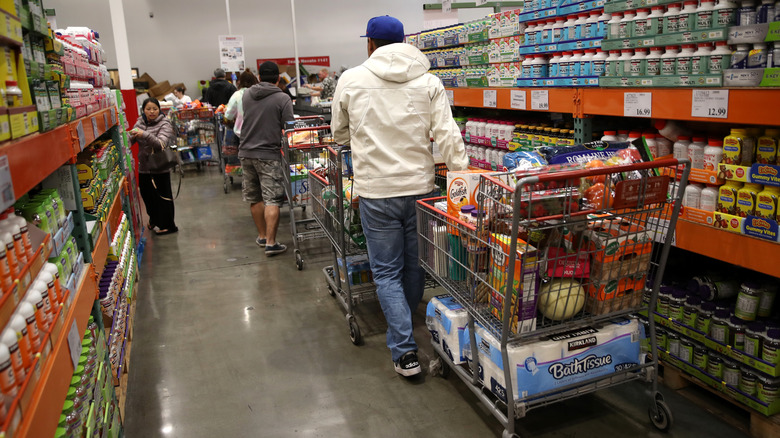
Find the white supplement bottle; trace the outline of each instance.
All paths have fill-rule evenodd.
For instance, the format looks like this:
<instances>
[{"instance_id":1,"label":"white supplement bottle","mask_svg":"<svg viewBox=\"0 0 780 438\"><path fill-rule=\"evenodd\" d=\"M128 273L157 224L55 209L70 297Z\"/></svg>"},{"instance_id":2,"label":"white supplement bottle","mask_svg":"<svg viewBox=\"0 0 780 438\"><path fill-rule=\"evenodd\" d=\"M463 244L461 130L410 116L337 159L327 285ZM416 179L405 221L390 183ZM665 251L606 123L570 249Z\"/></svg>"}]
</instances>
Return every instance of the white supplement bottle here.
<instances>
[{"instance_id":1,"label":"white supplement bottle","mask_svg":"<svg viewBox=\"0 0 780 438\"><path fill-rule=\"evenodd\" d=\"M619 25L618 37L621 39L634 37L631 30L635 16L636 16L635 11L631 10L626 10L624 14Z\"/></svg>"},{"instance_id":2,"label":"white supplement bottle","mask_svg":"<svg viewBox=\"0 0 780 438\"><path fill-rule=\"evenodd\" d=\"M682 51L677 55L675 67L675 73L679 76L687 76L691 74L691 60L695 52L695 44L682 44Z\"/></svg>"},{"instance_id":3,"label":"white supplement bottle","mask_svg":"<svg viewBox=\"0 0 780 438\"><path fill-rule=\"evenodd\" d=\"M606 63L607 57L607 53L600 49L597 49L595 54L593 56L591 72L591 75L596 76L603 76L605 73Z\"/></svg>"},{"instance_id":4,"label":"white supplement bottle","mask_svg":"<svg viewBox=\"0 0 780 438\"><path fill-rule=\"evenodd\" d=\"M698 30L707 30L712 28L714 20L713 19L715 4L715 0L701 0L698 9L697 7L695 29Z\"/></svg>"},{"instance_id":5,"label":"white supplement bottle","mask_svg":"<svg viewBox=\"0 0 780 438\"><path fill-rule=\"evenodd\" d=\"M619 141L624 142L628 141L629 137L629 131L627 130L618 130L617 133L617 135L619 139Z\"/></svg>"},{"instance_id":6,"label":"white supplement bottle","mask_svg":"<svg viewBox=\"0 0 780 438\"><path fill-rule=\"evenodd\" d=\"M594 49L587 49L582 56L580 67L580 76L592 76L592 67L594 56L595 58L596 50Z\"/></svg>"},{"instance_id":7,"label":"white supplement bottle","mask_svg":"<svg viewBox=\"0 0 780 438\"><path fill-rule=\"evenodd\" d=\"M691 75L698 75L707 74L710 61L710 57L712 50L710 43L698 43L696 51L691 58Z\"/></svg>"},{"instance_id":8,"label":"white supplement bottle","mask_svg":"<svg viewBox=\"0 0 780 438\"><path fill-rule=\"evenodd\" d=\"M674 76L676 69L676 62L679 51L677 46L667 46L665 51L663 55L661 55L661 76Z\"/></svg>"},{"instance_id":9,"label":"white supplement bottle","mask_svg":"<svg viewBox=\"0 0 780 438\"><path fill-rule=\"evenodd\" d=\"M704 137L694 136L692 143L688 145L688 158L691 162L691 168L696 169L704 169L704 150L706 146L705 139Z\"/></svg>"},{"instance_id":10,"label":"white supplement bottle","mask_svg":"<svg viewBox=\"0 0 780 438\"><path fill-rule=\"evenodd\" d=\"M731 59L732 52L728 45L728 41L719 41L715 43L715 49L710 53L709 60L709 73L720 73L729 68Z\"/></svg>"},{"instance_id":11,"label":"white supplement bottle","mask_svg":"<svg viewBox=\"0 0 780 438\"><path fill-rule=\"evenodd\" d=\"M8 327L3 330L3 331L0 337L0 342L9 349L10 356L15 375L18 380L18 384L20 385L24 382L26 374L22 357L16 334L12 328Z\"/></svg>"},{"instance_id":12,"label":"white supplement bottle","mask_svg":"<svg viewBox=\"0 0 780 438\"><path fill-rule=\"evenodd\" d=\"M700 200L703 187L701 184L688 184L685 190L683 200L683 205L687 207L694 208L700 208Z\"/></svg>"},{"instance_id":13,"label":"white supplement bottle","mask_svg":"<svg viewBox=\"0 0 780 438\"><path fill-rule=\"evenodd\" d=\"M552 44L552 30L555 23L555 19L547 19L542 27L542 36L541 40L542 44Z\"/></svg>"},{"instance_id":14,"label":"white supplement bottle","mask_svg":"<svg viewBox=\"0 0 780 438\"><path fill-rule=\"evenodd\" d=\"M35 353L34 354L26 322L22 316L17 312L12 316L8 326L14 333L16 335L25 370L29 370Z\"/></svg>"},{"instance_id":15,"label":"white supplement bottle","mask_svg":"<svg viewBox=\"0 0 780 438\"><path fill-rule=\"evenodd\" d=\"M569 76L573 77L577 77L581 76L581 67L583 54L584 52L580 50L576 50L578 51L573 51L569 66Z\"/></svg>"},{"instance_id":16,"label":"white supplement bottle","mask_svg":"<svg viewBox=\"0 0 780 438\"><path fill-rule=\"evenodd\" d=\"M767 52L765 43L755 43L749 53L748 58L747 64L747 68L751 69L754 68L767 68Z\"/></svg>"},{"instance_id":17,"label":"white supplement bottle","mask_svg":"<svg viewBox=\"0 0 780 438\"><path fill-rule=\"evenodd\" d=\"M664 18L665 6L653 6L650 13L648 17L648 36L658 35L663 33L664 23Z\"/></svg>"},{"instance_id":18,"label":"white supplement bottle","mask_svg":"<svg viewBox=\"0 0 780 438\"><path fill-rule=\"evenodd\" d=\"M697 10L698 0L685 0L683 9L681 10L677 20L677 32L688 32L694 30L697 19Z\"/></svg>"},{"instance_id":19,"label":"white supplement bottle","mask_svg":"<svg viewBox=\"0 0 780 438\"><path fill-rule=\"evenodd\" d=\"M556 78L554 77L559 77L559 69L560 65L559 64L562 56L561 53L555 53L549 61L549 66L548 71L549 77Z\"/></svg>"},{"instance_id":20,"label":"white supplement bottle","mask_svg":"<svg viewBox=\"0 0 780 438\"><path fill-rule=\"evenodd\" d=\"M713 9L713 27L726 27L736 25L736 12L738 7L737 3L730 0L718 0L717 3Z\"/></svg>"},{"instance_id":21,"label":"white supplement bottle","mask_svg":"<svg viewBox=\"0 0 780 438\"><path fill-rule=\"evenodd\" d=\"M612 14L604 12L598 17L598 28L596 37L601 38L606 37L608 32L607 27L608 29L608 22L612 19Z\"/></svg>"},{"instance_id":22,"label":"white supplement bottle","mask_svg":"<svg viewBox=\"0 0 780 438\"><path fill-rule=\"evenodd\" d=\"M59 271L56 265L48 262L44 264L42 271L44 271L51 275L54 286L58 299L57 301L60 303L65 303L65 292L62 288L59 278ZM43 276L44 280L46 280L50 277Z\"/></svg>"},{"instance_id":23,"label":"white supplement bottle","mask_svg":"<svg viewBox=\"0 0 780 438\"><path fill-rule=\"evenodd\" d=\"M708 186L702 190L700 196L699 209L711 212L715 211L717 205L718 195L718 191L715 187Z\"/></svg>"},{"instance_id":24,"label":"white supplement bottle","mask_svg":"<svg viewBox=\"0 0 780 438\"><path fill-rule=\"evenodd\" d=\"M630 69L630 76L644 76L646 73L646 63L647 53L646 49L636 49L634 55L631 57L629 71Z\"/></svg>"},{"instance_id":25,"label":"white supplement bottle","mask_svg":"<svg viewBox=\"0 0 780 438\"><path fill-rule=\"evenodd\" d=\"M646 70L645 74L649 76L655 76L660 74L661 68L661 56L664 52L664 49L661 47L654 47L650 49L650 53L647 55L645 63L646 65Z\"/></svg>"},{"instance_id":26,"label":"white supplement bottle","mask_svg":"<svg viewBox=\"0 0 780 438\"><path fill-rule=\"evenodd\" d=\"M468 119L465 126L465 133L467 133L471 136L472 136L476 135L475 130L475 119L471 118L468 118Z\"/></svg>"},{"instance_id":27,"label":"white supplement bottle","mask_svg":"<svg viewBox=\"0 0 780 438\"><path fill-rule=\"evenodd\" d=\"M16 225L20 227L22 238L22 242L24 246L28 259L32 257L34 251L33 251L31 242L29 234L29 225L25 219L21 216L13 215L9 217L9 220L15 221Z\"/></svg>"},{"instance_id":28,"label":"white supplement bottle","mask_svg":"<svg viewBox=\"0 0 780 438\"><path fill-rule=\"evenodd\" d=\"M650 13L650 10L646 8L642 8L637 10L636 15L634 18L632 25L632 32L633 36L637 37L641 37L649 35L650 28L649 30L650 21L649 17Z\"/></svg>"},{"instance_id":29,"label":"white supplement bottle","mask_svg":"<svg viewBox=\"0 0 780 438\"><path fill-rule=\"evenodd\" d=\"M521 72L521 78L528 79L532 78L532 67L533 55L525 55L525 56L521 64L522 67Z\"/></svg>"},{"instance_id":30,"label":"white supplement bottle","mask_svg":"<svg viewBox=\"0 0 780 438\"><path fill-rule=\"evenodd\" d=\"M630 143L637 139L641 138L641 133L638 131L632 131L628 134L628 138L625 140Z\"/></svg>"},{"instance_id":31,"label":"white supplement bottle","mask_svg":"<svg viewBox=\"0 0 780 438\"><path fill-rule=\"evenodd\" d=\"M621 77L625 77L629 76L630 72L630 62L633 55L633 49L621 49L621 55L618 59L618 63L616 69L617 76Z\"/></svg>"},{"instance_id":32,"label":"white supplement bottle","mask_svg":"<svg viewBox=\"0 0 780 438\"><path fill-rule=\"evenodd\" d=\"M41 295L43 301L44 309L48 315L48 318L50 325L53 324L58 309L53 302L49 290L48 286L46 282L39 278L38 277L31 287L31 289L37 290Z\"/></svg>"},{"instance_id":33,"label":"white supplement bottle","mask_svg":"<svg viewBox=\"0 0 780 438\"><path fill-rule=\"evenodd\" d=\"M536 39L537 31L537 22L529 22L525 30L525 44L531 46L539 44Z\"/></svg>"},{"instance_id":34,"label":"white supplement bottle","mask_svg":"<svg viewBox=\"0 0 780 438\"><path fill-rule=\"evenodd\" d=\"M18 305L18 313L24 320L27 326L28 333L32 349L33 355L40 351L41 340L40 337L40 332L35 315L35 308L29 302L23 301Z\"/></svg>"},{"instance_id":35,"label":"white supplement bottle","mask_svg":"<svg viewBox=\"0 0 780 438\"><path fill-rule=\"evenodd\" d=\"M747 44L737 44L736 48L731 54L731 58L729 66L730 69L746 69L748 65L748 58L750 54L751 47Z\"/></svg>"},{"instance_id":36,"label":"white supplement bottle","mask_svg":"<svg viewBox=\"0 0 780 438\"><path fill-rule=\"evenodd\" d=\"M605 70L605 76L615 77L618 76L617 68L619 61L619 56L620 52L615 50L609 52L608 56L605 62L606 67Z\"/></svg>"},{"instance_id":37,"label":"white supplement bottle","mask_svg":"<svg viewBox=\"0 0 780 438\"><path fill-rule=\"evenodd\" d=\"M575 21L575 31L574 33L577 40L588 38L587 36L587 28L588 22L587 24L588 13L577 13Z\"/></svg>"},{"instance_id":38,"label":"white supplement bottle","mask_svg":"<svg viewBox=\"0 0 780 438\"><path fill-rule=\"evenodd\" d=\"M704 165L703 169L709 171L717 171L719 163L720 163L723 157L723 144L722 140L710 138L707 145L704 149Z\"/></svg>"},{"instance_id":39,"label":"white supplement bottle","mask_svg":"<svg viewBox=\"0 0 780 438\"><path fill-rule=\"evenodd\" d=\"M656 140L656 134L652 133L644 133L643 136L645 138L645 142L653 157L654 158L660 157L658 147Z\"/></svg>"},{"instance_id":40,"label":"white supplement bottle","mask_svg":"<svg viewBox=\"0 0 780 438\"><path fill-rule=\"evenodd\" d=\"M563 41L564 35L564 25L566 18L561 16L556 18L554 23L552 26L552 43L557 43Z\"/></svg>"},{"instance_id":41,"label":"white supplement bottle","mask_svg":"<svg viewBox=\"0 0 780 438\"><path fill-rule=\"evenodd\" d=\"M678 26L678 20L681 10L681 5L678 3L668 4L667 10L664 14L664 21L663 34L673 33L677 32Z\"/></svg>"},{"instance_id":42,"label":"white supplement bottle","mask_svg":"<svg viewBox=\"0 0 780 438\"><path fill-rule=\"evenodd\" d=\"M737 22L739 26L747 26L751 25L756 24L757 20L757 13L756 2L752 0L743 0L740 5L737 11Z\"/></svg>"},{"instance_id":43,"label":"white supplement bottle","mask_svg":"<svg viewBox=\"0 0 780 438\"><path fill-rule=\"evenodd\" d=\"M548 61L545 55L540 54L535 56L531 64L532 68L532 78L543 78L548 76Z\"/></svg>"},{"instance_id":44,"label":"white supplement bottle","mask_svg":"<svg viewBox=\"0 0 780 438\"><path fill-rule=\"evenodd\" d=\"M780 68L780 41L776 41L778 42L774 42L774 48L772 52L772 59L771 64L767 64L775 68Z\"/></svg>"},{"instance_id":45,"label":"white supplement bottle","mask_svg":"<svg viewBox=\"0 0 780 438\"><path fill-rule=\"evenodd\" d=\"M620 141L616 134L617 134L616 131L604 131L604 135L602 136L600 140L603 141L608 141L615 142Z\"/></svg>"},{"instance_id":46,"label":"white supplement bottle","mask_svg":"<svg viewBox=\"0 0 780 438\"><path fill-rule=\"evenodd\" d=\"M757 17L757 23L769 23L773 21L776 14L775 0L761 0L761 3L758 8Z\"/></svg>"},{"instance_id":47,"label":"white supplement bottle","mask_svg":"<svg viewBox=\"0 0 780 438\"><path fill-rule=\"evenodd\" d=\"M21 230L16 221L5 221L0 228L10 232L14 241L14 248L20 269L27 265L28 259L24 245Z\"/></svg>"},{"instance_id":48,"label":"white supplement bottle","mask_svg":"<svg viewBox=\"0 0 780 438\"><path fill-rule=\"evenodd\" d=\"M572 54L571 52L564 52L560 59L559 63L558 72L558 77L570 77L570 66L571 62Z\"/></svg>"},{"instance_id":49,"label":"white supplement bottle","mask_svg":"<svg viewBox=\"0 0 780 438\"><path fill-rule=\"evenodd\" d=\"M25 296L25 301L33 306L35 321L40 330L47 332L49 331L52 322L50 318L50 313L46 311L44 300L38 288L31 287Z\"/></svg>"},{"instance_id":50,"label":"white supplement bottle","mask_svg":"<svg viewBox=\"0 0 780 438\"><path fill-rule=\"evenodd\" d=\"M18 277L23 266L19 264L19 261L15 249L13 235L8 231L0 227L0 245L4 245L6 252L6 258L9 268L9 275L14 279Z\"/></svg>"},{"instance_id":51,"label":"white supplement bottle","mask_svg":"<svg viewBox=\"0 0 780 438\"><path fill-rule=\"evenodd\" d=\"M577 15L573 14L567 17L564 25L564 32L562 38L563 41L574 41L578 39L577 35L576 33L577 29L576 25Z\"/></svg>"},{"instance_id":52,"label":"white supplement bottle","mask_svg":"<svg viewBox=\"0 0 780 438\"><path fill-rule=\"evenodd\" d=\"M18 393L18 388L19 384L15 376L12 363L9 348L0 343L0 392L2 392L4 405L6 409L10 407Z\"/></svg>"},{"instance_id":53,"label":"white supplement bottle","mask_svg":"<svg viewBox=\"0 0 780 438\"><path fill-rule=\"evenodd\" d=\"M579 14L578 20L584 19L583 29L582 34L583 39L595 38L599 38L598 30L599 32L599 19L600 13L598 10L590 11L590 14L583 13Z\"/></svg>"},{"instance_id":54,"label":"white supplement bottle","mask_svg":"<svg viewBox=\"0 0 780 438\"><path fill-rule=\"evenodd\" d=\"M623 14L619 12L613 12L611 18L607 24L609 31L608 38L612 40L616 40L621 39L620 34L620 24L623 18Z\"/></svg>"},{"instance_id":55,"label":"white supplement bottle","mask_svg":"<svg viewBox=\"0 0 780 438\"><path fill-rule=\"evenodd\" d=\"M658 156L666 156L672 154L673 147L673 143L668 139L657 133L655 140L657 144L658 152Z\"/></svg>"},{"instance_id":56,"label":"white supplement bottle","mask_svg":"<svg viewBox=\"0 0 780 438\"><path fill-rule=\"evenodd\" d=\"M486 126L487 124L485 119L478 119L477 128L477 136L480 137L486 137Z\"/></svg>"},{"instance_id":57,"label":"white supplement bottle","mask_svg":"<svg viewBox=\"0 0 780 438\"><path fill-rule=\"evenodd\" d=\"M691 143L690 141L690 137L685 135L679 135L678 140L674 143L673 148L673 157L679 160L684 159L688 159L688 147Z\"/></svg>"}]
</instances>

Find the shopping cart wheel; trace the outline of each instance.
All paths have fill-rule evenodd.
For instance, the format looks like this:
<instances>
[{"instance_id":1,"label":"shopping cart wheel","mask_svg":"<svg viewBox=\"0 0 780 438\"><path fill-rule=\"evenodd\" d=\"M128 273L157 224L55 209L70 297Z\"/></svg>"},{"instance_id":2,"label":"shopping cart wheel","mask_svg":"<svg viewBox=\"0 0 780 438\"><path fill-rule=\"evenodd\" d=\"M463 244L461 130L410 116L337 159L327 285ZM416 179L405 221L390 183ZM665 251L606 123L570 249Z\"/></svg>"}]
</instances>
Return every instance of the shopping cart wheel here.
<instances>
[{"instance_id":1,"label":"shopping cart wheel","mask_svg":"<svg viewBox=\"0 0 780 438\"><path fill-rule=\"evenodd\" d=\"M362 345L362 338L360 330L356 320L353 316L348 317L350 335L350 339L354 345Z\"/></svg>"},{"instance_id":2,"label":"shopping cart wheel","mask_svg":"<svg viewBox=\"0 0 780 438\"><path fill-rule=\"evenodd\" d=\"M442 378L447 379L451 373L451 369L449 365L446 360L442 357L441 356L438 358L439 362L439 368L440 366L439 374Z\"/></svg>"},{"instance_id":3,"label":"shopping cart wheel","mask_svg":"<svg viewBox=\"0 0 780 438\"><path fill-rule=\"evenodd\" d=\"M655 400L655 405L650 407L648 410L649 417L654 426L661 431L665 431L669 430L673 422L673 418L670 410L663 400Z\"/></svg>"},{"instance_id":4,"label":"shopping cart wheel","mask_svg":"<svg viewBox=\"0 0 780 438\"><path fill-rule=\"evenodd\" d=\"M512 433L510 433L505 429L502 433L502 438L520 438L520 436L516 434Z\"/></svg>"},{"instance_id":5,"label":"shopping cart wheel","mask_svg":"<svg viewBox=\"0 0 780 438\"><path fill-rule=\"evenodd\" d=\"M304 264L304 262L300 253L296 249L295 256L296 260L296 264L298 271L303 270Z\"/></svg>"},{"instance_id":6,"label":"shopping cart wheel","mask_svg":"<svg viewBox=\"0 0 780 438\"><path fill-rule=\"evenodd\" d=\"M229 186L227 182L227 180L226 180L224 181L223 182L223 189L225 194L228 194L230 189Z\"/></svg>"}]
</instances>

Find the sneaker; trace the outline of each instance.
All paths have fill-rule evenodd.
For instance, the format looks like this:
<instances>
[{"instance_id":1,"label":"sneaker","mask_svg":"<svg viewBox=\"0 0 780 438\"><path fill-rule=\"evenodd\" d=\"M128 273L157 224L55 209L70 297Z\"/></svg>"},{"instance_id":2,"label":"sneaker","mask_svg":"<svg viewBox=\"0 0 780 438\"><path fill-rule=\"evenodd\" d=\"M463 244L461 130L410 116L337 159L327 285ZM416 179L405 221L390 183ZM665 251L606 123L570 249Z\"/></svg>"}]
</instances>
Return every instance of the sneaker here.
<instances>
[{"instance_id":1,"label":"sneaker","mask_svg":"<svg viewBox=\"0 0 780 438\"><path fill-rule=\"evenodd\" d=\"M417 375L421 373L421 369L416 351L409 351L401 356L397 362L394 362L394 367L396 372L401 375L405 377L409 377Z\"/></svg>"},{"instance_id":2,"label":"sneaker","mask_svg":"<svg viewBox=\"0 0 780 438\"><path fill-rule=\"evenodd\" d=\"M264 248L266 247L266 239L264 238L260 239L262 238L257 237L256 239L256 243L259 247Z\"/></svg>"},{"instance_id":3,"label":"sneaker","mask_svg":"<svg viewBox=\"0 0 780 438\"><path fill-rule=\"evenodd\" d=\"M287 246L283 244L277 242L277 243L271 246L265 246L265 255L267 256L271 256L283 253L287 250Z\"/></svg>"}]
</instances>

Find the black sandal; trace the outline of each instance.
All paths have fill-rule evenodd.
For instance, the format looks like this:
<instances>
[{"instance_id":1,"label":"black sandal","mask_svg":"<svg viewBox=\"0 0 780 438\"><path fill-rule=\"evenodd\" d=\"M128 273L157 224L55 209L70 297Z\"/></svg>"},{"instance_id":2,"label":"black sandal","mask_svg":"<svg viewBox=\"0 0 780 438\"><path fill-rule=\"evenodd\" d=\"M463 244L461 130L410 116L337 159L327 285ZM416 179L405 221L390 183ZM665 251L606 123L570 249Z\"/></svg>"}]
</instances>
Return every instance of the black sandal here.
<instances>
[{"instance_id":1,"label":"black sandal","mask_svg":"<svg viewBox=\"0 0 780 438\"><path fill-rule=\"evenodd\" d=\"M150 221L147 225L147 227L149 230L153 230L155 228L155 224L154 226Z\"/></svg>"},{"instance_id":2,"label":"black sandal","mask_svg":"<svg viewBox=\"0 0 780 438\"><path fill-rule=\"evenodd\" d=\"M175 228L163 230L159 230L154 233L157 235L163 235L172 234L178 232L178 228L176 226Z\"/></svg>"}]
</instances>

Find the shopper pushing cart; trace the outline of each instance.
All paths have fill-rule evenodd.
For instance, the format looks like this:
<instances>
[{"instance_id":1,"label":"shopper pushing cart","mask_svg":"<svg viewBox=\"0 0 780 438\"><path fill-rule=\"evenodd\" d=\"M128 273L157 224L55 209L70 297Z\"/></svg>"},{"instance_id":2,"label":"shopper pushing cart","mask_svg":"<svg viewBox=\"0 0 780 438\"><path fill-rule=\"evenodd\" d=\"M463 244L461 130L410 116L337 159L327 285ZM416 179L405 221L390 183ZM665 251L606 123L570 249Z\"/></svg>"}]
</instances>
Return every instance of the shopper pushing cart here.
<instances>
[{"instance_id":1,"label":"shopper pushing cart","mask_svg":"<svg viewBox=\"0 0 780 438\"><path fill-rule=\"evenodd\" d=\"M412 329L412 316L423 296L424 274L418 263L415 201L429 196L434 190L434 161L429 140L432 134L450 170L465 170L469 163L459 129L454 121L444 87L439 79L427 72L430 66L426 57L415 47L404 43L403 23L391 16L373 17L368 23L366 31L369 59L360 66L345 72L339 80L333 99L332 129L337 144L350 145L354 174L354 194L358 196L361 220L377 294L388 324L387 343L396 372L407 377L419 374L421 370Z\"/></svg>"}]
</instances>

